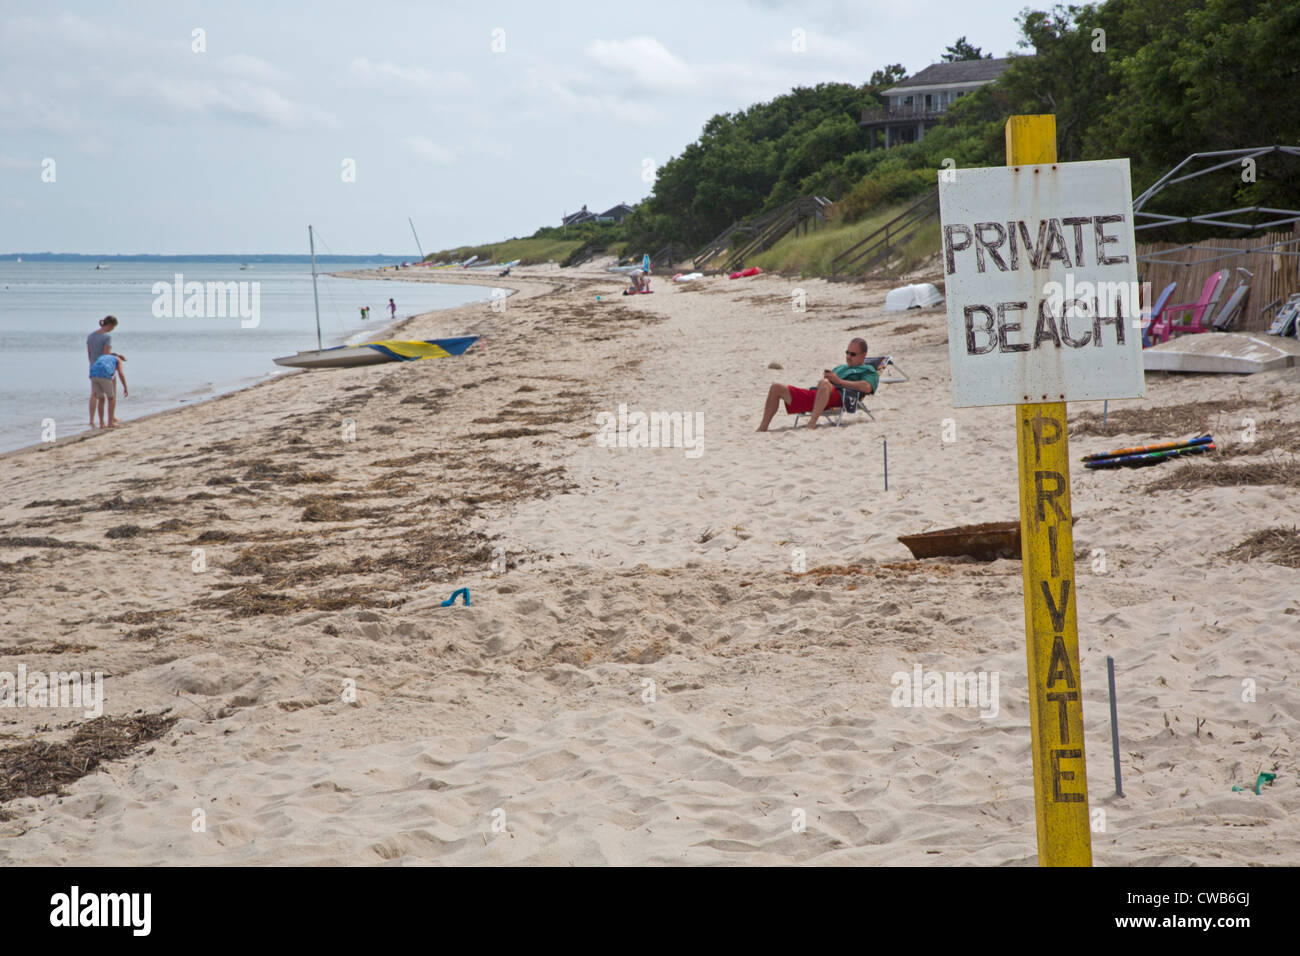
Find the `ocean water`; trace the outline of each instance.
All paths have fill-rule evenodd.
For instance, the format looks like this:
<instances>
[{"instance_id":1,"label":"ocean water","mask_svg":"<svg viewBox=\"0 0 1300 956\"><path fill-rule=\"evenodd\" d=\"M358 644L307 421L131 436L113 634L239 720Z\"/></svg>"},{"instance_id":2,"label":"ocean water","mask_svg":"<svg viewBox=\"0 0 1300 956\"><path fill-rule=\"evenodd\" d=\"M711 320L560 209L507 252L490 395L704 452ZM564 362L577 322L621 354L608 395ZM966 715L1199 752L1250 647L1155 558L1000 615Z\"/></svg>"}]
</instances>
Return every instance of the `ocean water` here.
<instances>
[{"instance_id":1,"label":"ocean water","mask_svg":"<svg viewBox=\"0 0 1300 956\"><path fill-rule=\"evenodd\" d=\"M57 438L87 429L89 385L85 338L108 313L120 319L111 348L127 358L124 368L131 396L123 400L119 381L117 410L120 421L203 400L288 371L272 363L272 358L317 347L309 263L252 264L245 271L235 264L184 261L116 262L100 271L91 263L0 261L0 452L42 441L52 418ZM382 337L390 324L387 301L394 298L398 318L490 299L492 287L392 281L341 279L318 275L323 346ZM254 287L258 296L258 322L239 317L156 317L154 283L175 284L178 272L185 282L244 282L245 303L251 307ZM331 272L374 267L374 263L330 263ZM363 323L358 310L369 304L371 320Z\"/></svg>"}]
</instances>

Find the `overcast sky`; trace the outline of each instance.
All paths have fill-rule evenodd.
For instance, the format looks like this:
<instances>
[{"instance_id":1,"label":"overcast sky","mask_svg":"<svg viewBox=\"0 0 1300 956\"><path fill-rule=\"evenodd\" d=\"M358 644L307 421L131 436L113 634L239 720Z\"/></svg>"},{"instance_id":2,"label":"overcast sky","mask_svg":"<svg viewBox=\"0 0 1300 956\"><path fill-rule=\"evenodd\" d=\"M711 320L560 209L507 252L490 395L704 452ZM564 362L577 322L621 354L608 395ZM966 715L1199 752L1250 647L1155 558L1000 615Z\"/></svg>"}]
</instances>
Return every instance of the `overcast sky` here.
<instances>
[{"instance_id":1,"label":"overcast sky","mask_svg":"<svg viewBox=\"0 0 1300 956\"><path fill-rule=\"evenodd\" d=\"M413 217L425 251L531 233L586 204L594 210L642 199L650 190L644 170L682 151L712 114L739 110L799 86L829 81L863 84L877 68L899 61L912 73L931 63L959 36L1000 57L1017 48L1015 17L1027 0L887 0L848 2L539 3L373 2L362 3L198 2L66 3L3 5L0 24L0 253L44 251L96 253L304 253L307 223L316 225L329 253L415 253L406 217ZM347 160L355 162L355 182L343 181Z\"/></svg>"}]
</instances>

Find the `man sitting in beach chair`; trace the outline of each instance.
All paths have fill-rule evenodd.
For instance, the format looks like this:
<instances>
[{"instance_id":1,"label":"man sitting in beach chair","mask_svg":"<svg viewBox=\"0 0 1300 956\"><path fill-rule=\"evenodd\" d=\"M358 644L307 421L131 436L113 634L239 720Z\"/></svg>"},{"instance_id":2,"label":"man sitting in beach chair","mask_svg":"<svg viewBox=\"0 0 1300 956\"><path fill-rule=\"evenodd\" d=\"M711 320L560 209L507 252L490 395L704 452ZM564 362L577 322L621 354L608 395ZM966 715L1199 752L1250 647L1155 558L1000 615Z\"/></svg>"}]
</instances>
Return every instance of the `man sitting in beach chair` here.
<instances>
[{"instance_id":1,"label":"man sitting in beach chair","mask_svg":"<svg viewBox=\"0 0 1300 956\"><path fill-rule=\"evenodd\" d=\"M811 414L807 427L816 427L818 418L829 408L843 408L846 390L855 393L848 398L851 403L876 390L879 382L879 374L877 368L866 362L868 343L861 337L853 339L846 350L846 364L825 371L822 379L814 389L773 383L770 387L759 432L767 431L780 403L784 401L788 414Z\"/></svg>"}]
</instances>

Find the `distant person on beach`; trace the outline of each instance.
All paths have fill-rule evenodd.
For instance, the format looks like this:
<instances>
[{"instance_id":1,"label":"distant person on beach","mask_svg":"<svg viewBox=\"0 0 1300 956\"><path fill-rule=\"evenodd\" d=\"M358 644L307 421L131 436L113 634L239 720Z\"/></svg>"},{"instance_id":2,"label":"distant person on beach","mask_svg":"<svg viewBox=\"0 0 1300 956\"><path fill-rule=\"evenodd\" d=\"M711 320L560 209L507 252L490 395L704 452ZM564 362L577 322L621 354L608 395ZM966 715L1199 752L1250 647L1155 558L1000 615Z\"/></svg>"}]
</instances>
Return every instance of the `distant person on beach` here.
<instances>
[{"instance_id":1,"label":"distant person on beach","mask_svg":"<svg viewBox=\"0 0 1300 956\"><path fill-rule=\"evenodd\" d=\"M631 286L627 293L634 294L644 292L649 290L649 280L645 273L641 268L633 270L630 274Z\"/></svg>"},{"instance_id":2,"label":"distant person on beach","mask_svg":"<svg viewBox=\"0 0 1300 956\"><path fill-rule=\"evenodd\" d=\"M90 378L92 390L92 410L90 427L94 427L94 409L98 407L99 427L114 427L119 424L115 416L116 394L116 377L120 377L123 385L123 397L127 397L128 393L123 364L126 358L111 352L106 352L97 358L90 366ZM105 422L105 405L107 405L107 426Z\"/></svg>"},{"instance_id":3,"label":"distant person on beach","mask_svg":"<svg viewBox=\"0 0 1300 956\"><path fill-rule=\"evenodd\" d=\"M395 319L396 307L393 299L391 297L388 304L390 311L390 315L392 319Z\"/></svg>"},{"instance_id":4,"label":"distant person on beach","mask_svg":"<svg viewBox=\"0 0 1300 956\"><path fill-rule=\"evenodd\" d=\"M118 321L115 316L109 315L100 321L97 329L88 335L86 342L87 347L88 363L93 364L101 356L111 351L111 332L116 328ZM90 426L94 428L94 421L97 399L97 395L92 382L92 386L89 401L89 408Z\"/></svg>"},{"instance_id":5,"label":"distant person on beach","mask_svg":"<svg viewBox=\"0 0 1300 956\"><path fill-rule=\"evenodd\" d=\"M868 346L866 340L860 337L853 339L846 350L846 364L825 371L822 379L815 388L803 388L781 384L771 384L767 398L762 421L757 431L766 432L782 401L790 414L812 413L807 427L814 428L818 419L827 408L841 407L844 388L851 388L865 395L873 393L878 385L879 375L876 369L865 363Z\"/></svg>"},{"instance_id":6,"label":"distant person on beach","mask_svg":"<svg viewBox=\"0 0 1300 956\"><path fill-rule=\"evenodd\" d=\"M369 317L369 306L360 307L360 313L362 321L367 321Z\"/></svg>"}]
</instances>

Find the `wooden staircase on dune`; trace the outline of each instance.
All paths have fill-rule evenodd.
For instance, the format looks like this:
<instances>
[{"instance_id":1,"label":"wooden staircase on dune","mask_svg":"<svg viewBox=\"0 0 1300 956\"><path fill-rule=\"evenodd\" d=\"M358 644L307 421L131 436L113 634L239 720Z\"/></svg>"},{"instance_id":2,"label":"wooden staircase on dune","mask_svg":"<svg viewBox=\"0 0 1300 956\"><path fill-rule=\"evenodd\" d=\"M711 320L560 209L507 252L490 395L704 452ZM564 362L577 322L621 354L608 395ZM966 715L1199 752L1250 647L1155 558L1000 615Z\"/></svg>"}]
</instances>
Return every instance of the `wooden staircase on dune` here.
<instances>
[{"instance_id":1,"label":"wooden staircase on dune","mask_svg":"<svg viewBox=\"0 0 1300 956\"><path fill-rule=\"evenodd\" d=\"M874 267L901 249L925 227L939 216L938 188L923 196L896 217L835 257L831 265L831 280L840 281L862 278Z\"/></svg>"},{"instance_id":2,"label":"wooden staircase on dune","mask_svg":"<svg viewBox=\"0 0 1300 956\"><path fill-rule=\"evenodd\" d=\"M742 268L746 259L767 249L791 232L802 228L805 232L825 223L830 200L819 195L799 198L760 215L735 222L703 247L692 259L696 271L730 272Z\"/></svg>"}]
</instances>

